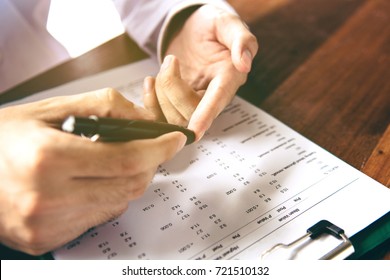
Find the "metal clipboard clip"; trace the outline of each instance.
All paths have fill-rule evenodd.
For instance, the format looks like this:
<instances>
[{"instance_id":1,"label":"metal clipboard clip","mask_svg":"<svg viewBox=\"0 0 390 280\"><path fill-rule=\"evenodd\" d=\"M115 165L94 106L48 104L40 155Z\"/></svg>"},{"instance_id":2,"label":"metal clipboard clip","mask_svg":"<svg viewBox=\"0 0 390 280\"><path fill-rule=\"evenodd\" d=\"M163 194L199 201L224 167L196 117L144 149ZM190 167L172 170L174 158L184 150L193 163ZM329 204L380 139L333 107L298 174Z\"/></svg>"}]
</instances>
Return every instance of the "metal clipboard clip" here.
<instances>
[{"instance_id":1,"label":"metal clipboard clip","mask_svg":"<svg viewBox=\"0 0 390 280\"><path fill-rule=\"evenodd\" d=\"M317 223L308 229L306 234L292 242L287 244L278 243L268 250L264 251L261 255L261 259L264 259L266 256L280 248L291 248L296 247L300 244L309 239L313 240L324 234L328 234L333 236L338 239L343 240L340 244L324 255L319 259L323 260L344 259L354 252L354 249L352 244L348 237L345 235L344 230L326 220L322 220Z\"/></svg>"}]
</instances>

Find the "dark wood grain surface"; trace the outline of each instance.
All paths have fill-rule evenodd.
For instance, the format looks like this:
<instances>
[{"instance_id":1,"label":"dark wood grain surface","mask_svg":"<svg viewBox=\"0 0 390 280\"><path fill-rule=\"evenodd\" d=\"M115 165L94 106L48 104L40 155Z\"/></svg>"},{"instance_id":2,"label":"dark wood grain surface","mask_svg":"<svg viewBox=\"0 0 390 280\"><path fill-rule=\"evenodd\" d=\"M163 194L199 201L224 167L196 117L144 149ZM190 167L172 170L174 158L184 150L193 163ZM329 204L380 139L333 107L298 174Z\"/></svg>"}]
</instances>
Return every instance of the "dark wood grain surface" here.
<instances>
[{"instance_id":1,"label":"dark wood grain surface","mask_svg":"<svg viewBox=\"0 0 390 280\"><path fill-rule=\"evenodd\" d=\"M248 24L260 42L260 52L255 58L252 71L247 82L239 91L239 95L260 107L316 143L386 186L390 188L390 13L390 0L231 0L229 1ZM0 104L14 99L82 77L141 59L147 56L125 35L121 35L88 53L55 68L0 95ZM389 258L387 243L371 254L371 258Z\"/></svg>"},{"instance_id":2,"label":"dark wood grain surface","mask_svg":"<svg viewBox=\"0 0 390 280\"><path fill-rule=\"evenodd\" d=\"M389 187L390 181L389 133L385 133L389 126L390 116L390 69L389 65L390 45L390 19L386 11L390 10L390 2L378 0L372 1L339 1L304 0L289 2L279 10L256 21L251 13L251 27L260 41L261 50L247 84L241 89L242 95L315 142L357 168L365 172ZM239 5L243 5L241 1L233 1ZM260 0L251 2L264 2Z\"/></svg>"}]
</instances>

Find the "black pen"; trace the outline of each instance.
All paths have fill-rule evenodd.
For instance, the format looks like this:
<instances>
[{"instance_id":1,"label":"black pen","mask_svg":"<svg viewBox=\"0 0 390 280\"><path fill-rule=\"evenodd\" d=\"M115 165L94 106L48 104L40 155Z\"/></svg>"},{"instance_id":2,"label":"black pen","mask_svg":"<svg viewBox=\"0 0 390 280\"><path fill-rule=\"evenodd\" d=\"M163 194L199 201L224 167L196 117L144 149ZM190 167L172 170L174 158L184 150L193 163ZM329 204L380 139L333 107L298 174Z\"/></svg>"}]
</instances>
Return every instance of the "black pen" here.
<instances>
[{"instance_id":1,"label":"black pen","mask_svg":"<svg viewBox=\"0 0 390 280\"><path fill-rule=\"evenodd\" d=\"M89 138L93 141L116 142L121 142L139 139L148 139L157 137L167 133L177 131L181 132L187 136L187 140L186 145L193 143L195 140L195 133L192 131L183 127L167 123L144 120L114 119L116 118L103 118L95 116L86 117L70 116L62 122L62 130L66 132Z\"/></svg>"}]
</instances>

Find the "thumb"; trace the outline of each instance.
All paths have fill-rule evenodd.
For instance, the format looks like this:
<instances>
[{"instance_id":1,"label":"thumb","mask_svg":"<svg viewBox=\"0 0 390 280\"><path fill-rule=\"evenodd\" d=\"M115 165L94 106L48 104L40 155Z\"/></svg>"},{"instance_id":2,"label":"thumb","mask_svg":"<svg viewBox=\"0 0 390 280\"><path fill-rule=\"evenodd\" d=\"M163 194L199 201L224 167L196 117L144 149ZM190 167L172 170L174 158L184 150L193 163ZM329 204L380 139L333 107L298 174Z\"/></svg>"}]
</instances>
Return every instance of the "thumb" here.
<instances>
[{"instance_id":1,"label":"thumb","mask_svg":"<svg viewBox=\"0 0 390 280\"><path fill-rule=\"evenodd\" d=\"M34 106L27 104L23 104L18 106L24 106L26 114L30 114L37 118L51 122L54 121L59 121L70 115L88 116L95 115L102 117L145 119L153 119L154 115L145 109L137 106L128 100L121 94L115 90L110 88L106 88L85 93L67 96L60 96L36 101Z\"/></svg>"},{"instance_id":2,"label":"thumb","mask_svg":"<svg viewBox=\"0 0 390 280\"><path fill-rule=\"evenodd\" d=\"M232 14L225 17L219 17L216 21L216 35L217 39L231 51L231 57L233 64L237 70L244 73L248 73L251 69L252 62L254 57L257 53L258 49L258 43L256 38L249 30L246 24L237 16Z\"/></svg>"}]
</instances>

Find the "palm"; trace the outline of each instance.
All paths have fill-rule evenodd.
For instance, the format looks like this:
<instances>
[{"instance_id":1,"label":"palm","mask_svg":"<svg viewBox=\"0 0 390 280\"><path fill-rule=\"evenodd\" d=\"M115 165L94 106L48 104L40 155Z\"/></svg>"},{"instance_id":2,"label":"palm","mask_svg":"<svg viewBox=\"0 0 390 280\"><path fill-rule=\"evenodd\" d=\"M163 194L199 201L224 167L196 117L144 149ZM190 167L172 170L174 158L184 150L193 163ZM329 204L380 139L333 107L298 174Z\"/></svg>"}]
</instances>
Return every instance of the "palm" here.
<instances>
[{"instance_id":1,"label":"palm","mask_svg":"<svg viewBox=\"0 0 390 280\"><path fill-rule=\"evenodd\" d=\"M232 71L236 72L232 63L231 58L230 50L219 41L217 37L216 27L213 22L213 18L204 13L208 11L205 11L199 8L199 12L194 14L186 23L176 37L171 42L167 50L167 54L173 54L180 60L180 68L183 79L196 90L205 90L210 81L220 74Z\"/></svg>"},{"instance_id":2,"label":"palm","mask_svg":"<svg viewBox=\"0 0 390 280\"><path fill-rule=\"evenodd\" d=\"M180 86L165 88L167 84L157 83L156 92L157 98L149 103L155 106L149 106L157 109L158 115L163 116L169 121L177 121L182 124L188 124L189 128L195 131L200 138L209 127L213 121L231 100L239 88L246 80L247 74L250 70L253 57L257 52L258 47L256 39L237 15L225 11L210 4L206 4L196 10L185 22L181 29L169 43L165 55L169 54L177 57L180 70L173 67L169 73L173 76L159 74L157 81L168 81L175 77L177 82ZM179 82L184 80L185 85Z\"/></svg>"}]
</instances>

